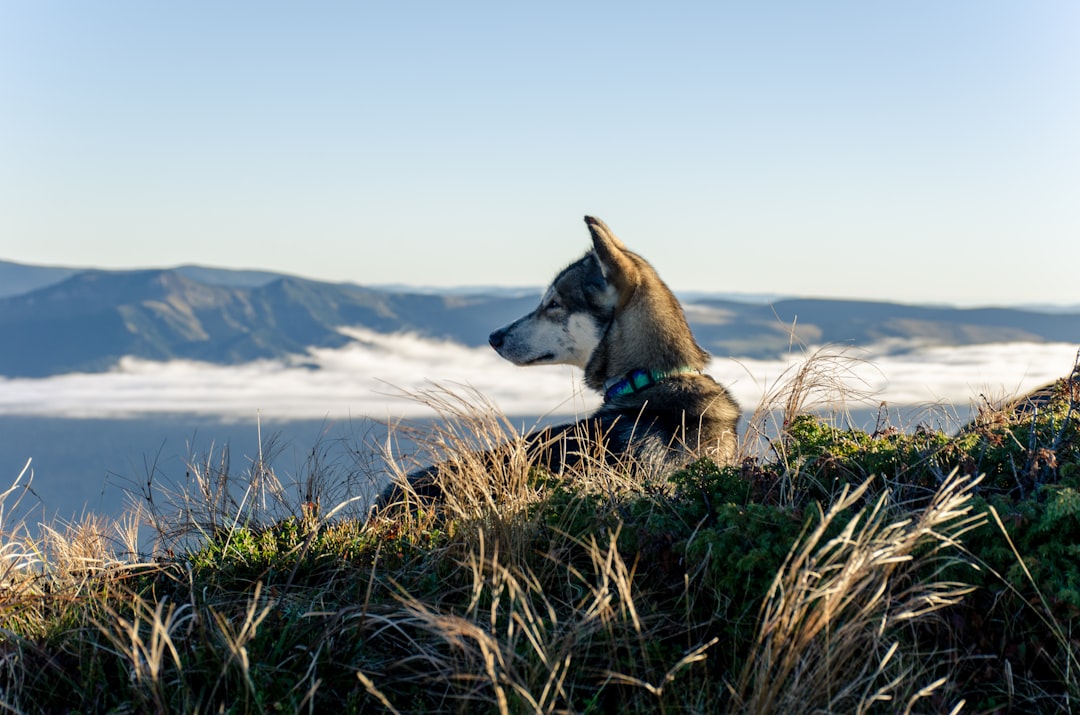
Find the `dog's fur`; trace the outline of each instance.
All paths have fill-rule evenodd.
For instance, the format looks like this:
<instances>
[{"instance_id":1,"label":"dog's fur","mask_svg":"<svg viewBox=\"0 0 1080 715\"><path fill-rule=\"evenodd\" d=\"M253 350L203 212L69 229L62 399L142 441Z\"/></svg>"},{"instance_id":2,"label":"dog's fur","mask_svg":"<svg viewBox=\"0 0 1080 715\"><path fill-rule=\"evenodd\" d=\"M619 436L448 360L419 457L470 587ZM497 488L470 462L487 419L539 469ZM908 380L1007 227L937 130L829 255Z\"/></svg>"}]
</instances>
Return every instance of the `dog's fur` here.
<instances>
[{"instance_id":1,"label":"dog's fur","mask_svg":"<svg viewBox=\"0 0 1080 715\"><path fill-rule=\"evenodd\" d=\"M559 273L535 310L490 334L489 343L503 357L518 365L569 364L584 368L586 385L606 396L603 405L591 416L578 422L539 430L524 436L533 462L556 473L577 463L583 455L601 453L651 469L669 470L704 455L724 464L735 458L738 407L725 388L703 373L710 356L696 343L678 300L645 260L628 250L601 220L585 217L594 244L591 251ZM439 497L437 466L409 475L410 485L421 497ZM400 492L396 485L383 494L384 505ZM493 452L491 459L505 458Z\"/></svg>"}]
</instances>

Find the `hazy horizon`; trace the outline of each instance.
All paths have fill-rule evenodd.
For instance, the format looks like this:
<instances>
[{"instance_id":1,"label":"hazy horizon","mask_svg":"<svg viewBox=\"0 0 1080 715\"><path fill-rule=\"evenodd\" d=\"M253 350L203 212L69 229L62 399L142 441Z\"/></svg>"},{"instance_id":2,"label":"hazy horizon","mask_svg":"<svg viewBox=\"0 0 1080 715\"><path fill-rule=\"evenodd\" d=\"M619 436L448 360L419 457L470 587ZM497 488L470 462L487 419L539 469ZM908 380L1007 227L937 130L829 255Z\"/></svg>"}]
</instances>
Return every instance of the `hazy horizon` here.
<instances>
[{"instance_id":1,"label":"hazy horizon","mask_svg":"<svg viewBox=\"0 0 1080 715\"><path fill-rule=\"evenodd\" d=\"M110 268L98 265L29 264L0 257L0 261L35 268L83 271L148 271L193 268L251 273L267 273L320 282L349 284L381 290L424 293L479 294L494 292L522 295L534 293L539 297L547 287L547 283L523 284L491 283L438 285L391 282L359 283L355 281L335 281L288 271L280 271L257 267L225 268L208 263L190 263L170 265L149 265L124 268ZM672 289L683 302L705 296L726 296L738 301L757 304L789 299L831 300L861 302L889 302L899 304L964 308L998 307L1039 310L1044 309L1054 312L1080 310L1080 300L1057 302L1044 301L1027 303L975 302L958 301L954 302L901 300L859 296L847 296L828 293L814 294L794 294L770 292L757 292L686 290L672 284Z\"/></svg>"}]
</instances>

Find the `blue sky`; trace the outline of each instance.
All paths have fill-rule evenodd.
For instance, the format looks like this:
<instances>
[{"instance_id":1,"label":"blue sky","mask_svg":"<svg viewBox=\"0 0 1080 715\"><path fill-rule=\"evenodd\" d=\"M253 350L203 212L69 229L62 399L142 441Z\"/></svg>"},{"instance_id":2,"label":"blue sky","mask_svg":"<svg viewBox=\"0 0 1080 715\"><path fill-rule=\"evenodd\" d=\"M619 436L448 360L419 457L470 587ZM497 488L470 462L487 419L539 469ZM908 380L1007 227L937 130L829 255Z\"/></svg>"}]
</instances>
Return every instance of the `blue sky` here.
<instances>
[{"instance_id":1,"label":"blue sky","mask_svg":"<svg viewBox=\"0 0 1080 715\"><path fill-rule=\"evenodd\" d=\"M651 3L223 3L0 1L0 258L33 263L127 267L188 263L281 270L334 281L431 285L539 285L588 246L582 214L601 216L676 289L872 298L965 304L1080 303L1074 279L1080 232L1080 2L1062 1Z\"/></svg>"}]
</instances>

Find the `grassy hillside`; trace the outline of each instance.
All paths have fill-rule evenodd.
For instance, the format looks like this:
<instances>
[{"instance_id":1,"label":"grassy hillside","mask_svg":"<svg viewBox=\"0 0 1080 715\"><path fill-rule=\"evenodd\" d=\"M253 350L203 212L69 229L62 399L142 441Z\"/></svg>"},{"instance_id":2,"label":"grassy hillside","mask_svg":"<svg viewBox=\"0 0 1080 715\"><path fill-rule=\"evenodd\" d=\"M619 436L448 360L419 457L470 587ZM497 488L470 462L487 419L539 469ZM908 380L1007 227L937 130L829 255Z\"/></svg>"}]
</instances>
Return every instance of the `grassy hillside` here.
<instances>
[{"instance_id":1,"label":"grassy hillside","mask_svg":"<svg viewBox=\"0 0 1080 715\"><path fill-rule=\"evenodd\" d=\"M485 469L470 455L501 440L507 426L468 395L423 394L448 419L427 441L431 453L394 460L403 472L419 459L449 459L458 466L444 476L448 499L439 509L399 503L367 519L357 494L366 473L362 465L323 464L317 446L298 484L282 485L260 459L241 471L220 454L193 459L186 494L163 495L150 483L127 521L117 524L88 520L30 540L18 517L19 484L4 496L0 569L0 705L16 712L627 712L632 713L1067 712L1080 693L1076 628L1080 611L1080 414L1080 379L1065 379L1028 401L984 407L976 421L954 434L883 422L871 434L805 414L802 407L830 370L812 358L744 429L743 461L729 468L702 461L669 477L594 458L575 474L551 475L530 467L523 453L512 450L504 469ZM138 523L150 523L158 541L153 556L138 555Z\"/></svg>"}]
</instances>

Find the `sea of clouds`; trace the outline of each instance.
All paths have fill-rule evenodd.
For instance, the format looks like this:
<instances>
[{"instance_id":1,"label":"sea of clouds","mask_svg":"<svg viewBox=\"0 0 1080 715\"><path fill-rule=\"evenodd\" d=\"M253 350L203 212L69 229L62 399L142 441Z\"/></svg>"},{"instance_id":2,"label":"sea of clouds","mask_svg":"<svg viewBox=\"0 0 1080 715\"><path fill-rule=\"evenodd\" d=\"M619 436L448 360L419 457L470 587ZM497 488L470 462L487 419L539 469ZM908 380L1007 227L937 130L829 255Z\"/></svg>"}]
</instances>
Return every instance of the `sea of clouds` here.
<instances>
[{"instance_id":1,"label":"sea of clouds","mask_svg":"<svg viewBox=\"0 0 1080 715\"><path fill-rule=\"evenodd\" d=\"M183 413L249 420L257 414L276 419L313 419L367 416L380 419L433 416L432 410L423 401L407 395L439 386L460 392L476 391L507 415L580 415L598 406L599 397L583 388L580 370L561 366L520 368L507 363L487 347L475 348L403 334L389 335L351 329L345 331L355 341L340 349L313 349L296 359L257 361L234 367L186 361L156 362L125 357L112 371L95 374L70 374L40 379L0 378L0 415L100 418ZM864 349L828 350L834 375L855 395L862 406L875 406L884 401L893 406L944 404L964 405L1022 394L1069 373L1078 354L1076 344L1013 343L959 347L872 346ZM786 360L714 359L708 372L728 387L744 409L752 410L765 394L773 390L808 358L800 351Z\"/></svg>"}]
</instances>

